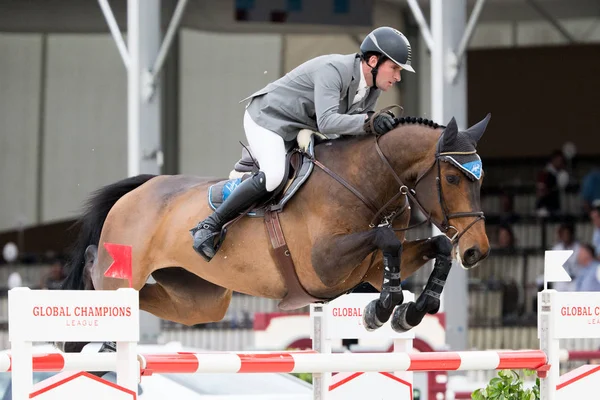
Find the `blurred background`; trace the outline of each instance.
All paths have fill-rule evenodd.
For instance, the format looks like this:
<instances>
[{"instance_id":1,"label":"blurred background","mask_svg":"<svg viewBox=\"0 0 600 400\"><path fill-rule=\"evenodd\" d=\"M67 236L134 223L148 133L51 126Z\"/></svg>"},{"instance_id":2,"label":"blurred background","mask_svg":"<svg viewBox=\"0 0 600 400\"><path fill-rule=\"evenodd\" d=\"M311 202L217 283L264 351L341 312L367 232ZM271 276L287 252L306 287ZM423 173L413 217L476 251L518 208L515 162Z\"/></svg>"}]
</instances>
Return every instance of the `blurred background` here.
<instances>
[{"instance_id":1,"label":"blurred background","mask_svg":"<svg viewBox=\"0 0 600 400\"><path fill-rule=\"evenodd\" d=\"M455 113L460 127L467 127L492 112L491 122L478 148L486 171L481 200L493 254L477 268L468 272L468 348L537 348L535 302L543 267L545 249L575 249L572 268L598 261L593 232L600 238L600 181L600 3L596 0L443 0L445 30L455 31L451 47L457 49L472 20L457 81L464 94L444 99L444 112L434 110L431 49L419 23L419 11L431 28L430 1L384 0L187 0L96 1L92 0L0 0L0 250L0 320L7 317L7 289L17 286L54 289L64 277L64 251L78 232L71 228L87 196L97 188L136 173L188 174L226 177L241 154L240 141L246 143L242 125L244 106L240 100L312 57L323 54L356 52L365 34L377 26L388 25L401 30L412 42L414 74L404 73L400 85L381 96L376 108L401 103L405 115L431 118L444 125ZM147 322L155 327L146 331L144 341L165 343L174 339L190 346L220 350L252 347L257 326L257 313L277 312L277 302L235 294L226 318L218 323L186 327L164 321ZM141 60L138 72L129 73L124 61L133 31L137 46L129 49L129 60ZM425 271L411 279L410 287L418 292L426 278ZM137 82L142 95L137 103L128 97L132 82ZM429 237L430 227L410 231L409 238ZM8 347L5 322L0 328L0 347ZM141 23L127 27L136 4Z\"/></svg>"}]
</instances>

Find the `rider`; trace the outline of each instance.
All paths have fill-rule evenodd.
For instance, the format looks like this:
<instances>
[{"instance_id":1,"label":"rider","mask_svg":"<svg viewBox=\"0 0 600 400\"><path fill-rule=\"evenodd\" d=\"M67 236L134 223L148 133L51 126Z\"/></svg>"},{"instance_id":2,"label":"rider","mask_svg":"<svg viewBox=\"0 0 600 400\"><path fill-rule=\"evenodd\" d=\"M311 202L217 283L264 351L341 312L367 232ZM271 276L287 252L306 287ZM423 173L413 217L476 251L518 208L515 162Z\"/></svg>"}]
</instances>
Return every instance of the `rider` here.
<instances>
[{"instance_id":1,"label":"rider","mask_svg":"<svg viewBox=\"0 0 600 400\"><path fill-rule=\"evenodd\" d=\"M411 65L411 46L406 37L398 30L388 27L379 27L367 35L362 43L358 54L341 55L337 54L320 56L306 62L242 101L251 99L244 114L244 129L253 155L260 167L260 171L242 182L213 213L191 230L194 240L193 248L208 261L215 255L214 239L220 232L223 225L275 190L284 180L286 153L295 146L296 137L301 129L308 129L336 137L340 135L359 135L369 133L383 134L395 127L393 117L387 113L381 113L372 121L375 132L371 132L368 123L379 95L401 80L400 70L414 71Z\"/></svg>"}]
</instances>

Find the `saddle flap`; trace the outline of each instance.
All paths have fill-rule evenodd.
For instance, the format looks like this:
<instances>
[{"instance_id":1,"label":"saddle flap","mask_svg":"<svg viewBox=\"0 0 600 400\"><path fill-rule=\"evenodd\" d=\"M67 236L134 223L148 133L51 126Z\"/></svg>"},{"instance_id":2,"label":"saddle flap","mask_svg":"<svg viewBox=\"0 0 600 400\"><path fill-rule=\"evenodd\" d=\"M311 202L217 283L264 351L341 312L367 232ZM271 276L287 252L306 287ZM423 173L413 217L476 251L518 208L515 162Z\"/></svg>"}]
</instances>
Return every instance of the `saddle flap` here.
<instances>
[{"instance_id":1,"label":"saddle flap","mask_svg":"<svg viewBox=\"0 0 600 400\"><path fill-rule=\"evenodd\" d=\"M247 215L253 217L260 217L264 216L265 208L279 211L283 209L285 205L308 179L313 169L313 164L310 158L314 156L314 140L312 138L307 150L308 156L296 150L292 150L287 156L285 177L287 177L265 202L249 212ZM248 178L257 170L258 163L253 160L251 150L244 147L242 153L242 157L236 164L235 169L230 175L229 179L221 181L211 186L208 191L208 202L211 208L215 210L220 206L237 186L244 180Z\"/></svg>"}]
</instances>

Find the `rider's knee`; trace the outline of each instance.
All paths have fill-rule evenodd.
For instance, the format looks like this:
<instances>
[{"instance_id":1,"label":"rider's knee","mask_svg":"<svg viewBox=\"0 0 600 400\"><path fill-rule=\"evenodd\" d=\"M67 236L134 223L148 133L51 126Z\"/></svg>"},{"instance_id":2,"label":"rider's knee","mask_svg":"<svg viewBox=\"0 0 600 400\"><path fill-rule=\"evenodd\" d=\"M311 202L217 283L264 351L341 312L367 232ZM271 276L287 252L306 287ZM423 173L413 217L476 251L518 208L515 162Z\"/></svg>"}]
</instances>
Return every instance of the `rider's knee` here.
<instances>
[{"instance_id":1,"label":"rider's knee","mask_svg":"<svg viewBox=\"0 0 600 400\"><path fill-rule=\"evenodd\" d=\"M264 171L266 179L266 189L268 192L272 192L282 183L284 178L285 170L273 169L268 171Z\"/></svg>"}]
</instances>

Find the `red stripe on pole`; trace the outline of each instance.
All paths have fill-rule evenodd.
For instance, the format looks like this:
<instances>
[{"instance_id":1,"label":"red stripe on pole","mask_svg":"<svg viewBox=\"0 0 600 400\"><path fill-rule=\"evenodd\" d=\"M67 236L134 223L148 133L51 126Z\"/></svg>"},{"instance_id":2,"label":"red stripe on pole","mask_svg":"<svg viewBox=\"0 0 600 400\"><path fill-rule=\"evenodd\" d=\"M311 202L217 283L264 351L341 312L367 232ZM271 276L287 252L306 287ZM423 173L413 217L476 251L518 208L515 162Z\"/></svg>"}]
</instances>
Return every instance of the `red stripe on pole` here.
<instances>
[{"instance_id":1,"label":"red stripe on pole","mask_svg":"<svg viewBox=\"0 0 600 400\"><path fill-rule=\"evenodd\" d=\"M524 368L529 369L536 369L546 364L547 358L545 353L542 351L531 350L533 351L517 351L513 352L509 351L503 351L498 353L499 355L500 361L497 369L520 369Z\"/></svg>"},{"instance_id":2,"label":"red stripe on pole","mask_svg":"<svg viewBox=\"0 0 600 400\"><path fill-rule=\"evenodd\" d=\"M295 366L295 362L292 355L288 353L274 353L270 354L237 354L241 361L241 369L237 372L244 373L252 372L257 373L282 373L291 372Z\"/></svg>"},{"instance_id":3,"label":"red stripe on pole","mask_svg":"<svg viewBox=\"0 0 600 400\"><path fill-rule=\"evenodd\" d=\"M409 371L440 371L457 370L461 364L461 358L457 353L451 352L436 352L432 353L413 353L409 354L411 362L409 369Z\"/></svg>"},{"instance_id":4,"label":"red stripe on pole","mask_svg":"<svg viewBox=\"0 0 600 400\"><path fill-rule=\"evenodd\" d=\"M583 360L600 359L600 351L596 350L569 350L568 353L568 360Z\"/></svg>"},{"instance_id":5,"label":"red stripe on pole","mask_svg":"<svg viewBox=\"0 0 600 400\"><path fill-rule=\"evenodd\" d=\"M193 373L197 371L199 366L198 358L194 354L186 353L180 353L176 354L166 354L144 355L146 361L146 365L145 369L153 372L151 373Z\"/></svg>"},{"instance_id":6,"label":"red stripe on pole","mask_svg":"<svg viewBox=\"0 0 600 400\"><path fill-rule=\"evenodd\" d=\"M59 371L63 370L65 361L62 355L57 353L53 353L49 354L37 354L33 356L33 371Z\"/></svg>"}]
</instances>

